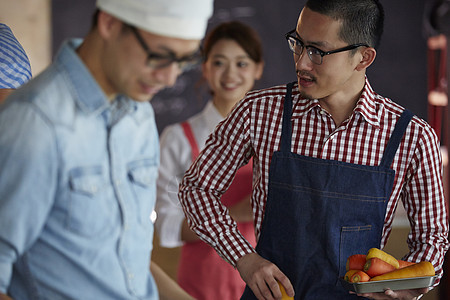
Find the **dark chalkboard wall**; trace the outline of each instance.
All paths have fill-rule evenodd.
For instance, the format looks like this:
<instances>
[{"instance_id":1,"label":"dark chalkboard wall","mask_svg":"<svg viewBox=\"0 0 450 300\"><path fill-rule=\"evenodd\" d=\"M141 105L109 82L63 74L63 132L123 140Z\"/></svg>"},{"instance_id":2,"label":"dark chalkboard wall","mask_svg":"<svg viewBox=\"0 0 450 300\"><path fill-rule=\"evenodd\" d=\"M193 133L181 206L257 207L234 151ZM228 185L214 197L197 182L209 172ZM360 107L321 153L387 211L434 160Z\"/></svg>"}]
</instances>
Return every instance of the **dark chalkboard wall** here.
<instances>
[{"instance_id":1,"label":"dark chalkboard wall","mask_svg":"<svg viewBox=\"0 0 450 300\"><path fill-rule=\"evenodd\" d=\"M399 0L393 1L383 0L386 15L385 30L381 45L375 62L367 72L373 88L380 94L390 98L411 110L422 118L426 118L427 100L426 43L422 28L424 1L410 0ZM306 0L215 0L214 13L208 28L212 28L223 21L238 20L253 26L260 34L264 45L265 73L254 88L261 88L296 80L292 58L284 37L284 33L294 28L299 14ZM183 120L199 111L208 99L208 90L199 83L201 76L198 70L193 70L181 76L174 87L161 92L151 102L155 110L158 127L160 131L169 124ZM92 15L95 9L95 0L80 0L76 1L52 0L53 18L53 50L56 52L63 40L69 37L83 37L90 28Z\"/></svg>"}]
</instances>

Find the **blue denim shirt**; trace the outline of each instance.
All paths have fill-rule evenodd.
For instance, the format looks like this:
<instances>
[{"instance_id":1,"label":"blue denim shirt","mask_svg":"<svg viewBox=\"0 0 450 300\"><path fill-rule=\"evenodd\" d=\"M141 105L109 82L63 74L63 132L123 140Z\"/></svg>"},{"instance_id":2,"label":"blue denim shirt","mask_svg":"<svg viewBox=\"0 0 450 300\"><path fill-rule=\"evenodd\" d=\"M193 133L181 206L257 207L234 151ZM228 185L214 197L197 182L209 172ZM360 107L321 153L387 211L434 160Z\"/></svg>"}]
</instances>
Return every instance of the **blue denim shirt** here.
<instances>
[{"instance_id":1,"label":"blue denim shirt","mask_svg":"<svg viewBox=\"0 0 450 300\"><path fill-rule=\"evenodd\" d=\"M153 111L149 103L139 103L122 96L110 102L75 52L81 40L71 40L64 45L53 63L47 70L15 92L0 109L0 292L6 292L16 300L27 299L158 299L157 288L149 270L153 233L153 226L149 218L155 202L157 170L159 162L158 136Z\"/></svg>"}]
</instances>

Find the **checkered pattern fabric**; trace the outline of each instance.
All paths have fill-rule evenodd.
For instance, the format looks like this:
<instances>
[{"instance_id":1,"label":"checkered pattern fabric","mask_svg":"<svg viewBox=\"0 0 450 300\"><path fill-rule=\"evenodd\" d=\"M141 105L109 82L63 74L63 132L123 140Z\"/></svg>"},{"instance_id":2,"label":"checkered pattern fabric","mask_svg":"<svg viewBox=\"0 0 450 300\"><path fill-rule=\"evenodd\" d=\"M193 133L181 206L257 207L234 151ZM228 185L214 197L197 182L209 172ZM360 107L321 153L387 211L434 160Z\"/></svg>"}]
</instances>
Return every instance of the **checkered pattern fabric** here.
<instances>
[{"instance_id":1,"label":"checkered pattern fabric","mask_svg":"<svg viewBox=\"0 0 450 300\"><path fill-rule=\"evenodd\" d=\"M4 24L0 23L0 88L5 89L15 89L26 82L31 78L31 68L29 60L22 46L17 40L8 26Z\"/></svg>"}]
</instances>

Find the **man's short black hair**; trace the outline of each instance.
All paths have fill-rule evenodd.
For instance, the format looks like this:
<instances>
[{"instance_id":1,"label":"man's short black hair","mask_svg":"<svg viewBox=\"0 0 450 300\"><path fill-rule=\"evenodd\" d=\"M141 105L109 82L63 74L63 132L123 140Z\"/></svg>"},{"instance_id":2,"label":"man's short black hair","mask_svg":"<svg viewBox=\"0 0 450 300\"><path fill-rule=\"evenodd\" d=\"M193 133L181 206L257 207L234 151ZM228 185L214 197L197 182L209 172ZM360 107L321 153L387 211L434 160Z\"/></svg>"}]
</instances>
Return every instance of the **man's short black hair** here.
<instances>
[{"instance_id":1,"label":"man's short black hair","mask_svg":"<svg viewBox=\"0 0 450 300\"><path fill-rule=\"evenodd\" d=\"M342 27L339 34L341 39L349 44L364 43L372 47L377 48L379 45L383 31L384 21L384 11L381 3L377 0L308 0L306 3L306 7L318 13L325 15L342 22Z\"/></svg>"}]
</instances>

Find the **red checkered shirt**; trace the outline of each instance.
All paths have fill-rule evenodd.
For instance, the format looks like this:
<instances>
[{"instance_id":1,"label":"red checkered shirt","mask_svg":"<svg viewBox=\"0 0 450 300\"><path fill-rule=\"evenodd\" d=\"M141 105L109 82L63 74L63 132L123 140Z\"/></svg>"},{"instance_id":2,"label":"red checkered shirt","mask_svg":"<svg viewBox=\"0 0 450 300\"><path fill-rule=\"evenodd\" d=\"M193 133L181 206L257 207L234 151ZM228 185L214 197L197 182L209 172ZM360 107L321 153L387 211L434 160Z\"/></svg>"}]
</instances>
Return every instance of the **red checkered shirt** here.
<instances>
[{"instance_id":1,"label":"red checkered shirt","mask_svg":"<svg viewBox=\"0 0 450 300\"><path fill-rule=\"evenodd\" d=\"M234 222L220 201L220 197L232 182L235 172L253 156L253 184L252 203L256 236L259 236L267 198L269 170L272 154L280 149L283 107L286 85L251 92L241 101L224 121L220 123L208 140L202 153L186 173L180 187L179 196L191 227L200 237L214 247L221 256L235 266L238 258L255 251L239 233ZM381 244L381 249L385 245L391 231L395 210L399 201L403 201L412 229L407 240L410 251L403 259L415 261L428 260L435 266L437 274L441 275L444 256L448 248L448 227L442 180L442 162L438 140L434 130L424 121L415 116L410 123L395 156L392 166L396 173L393 189L387 208ZM302 99L295 84L292 93L293 104L292 117L292 152L301 155L356 164L375 166L379 164L392 131L404 108L390 100L375 93L366 79L365 87L352 115L337 128L332 118L319 104L318 100Z\"/></svg>"}]
</instances>

